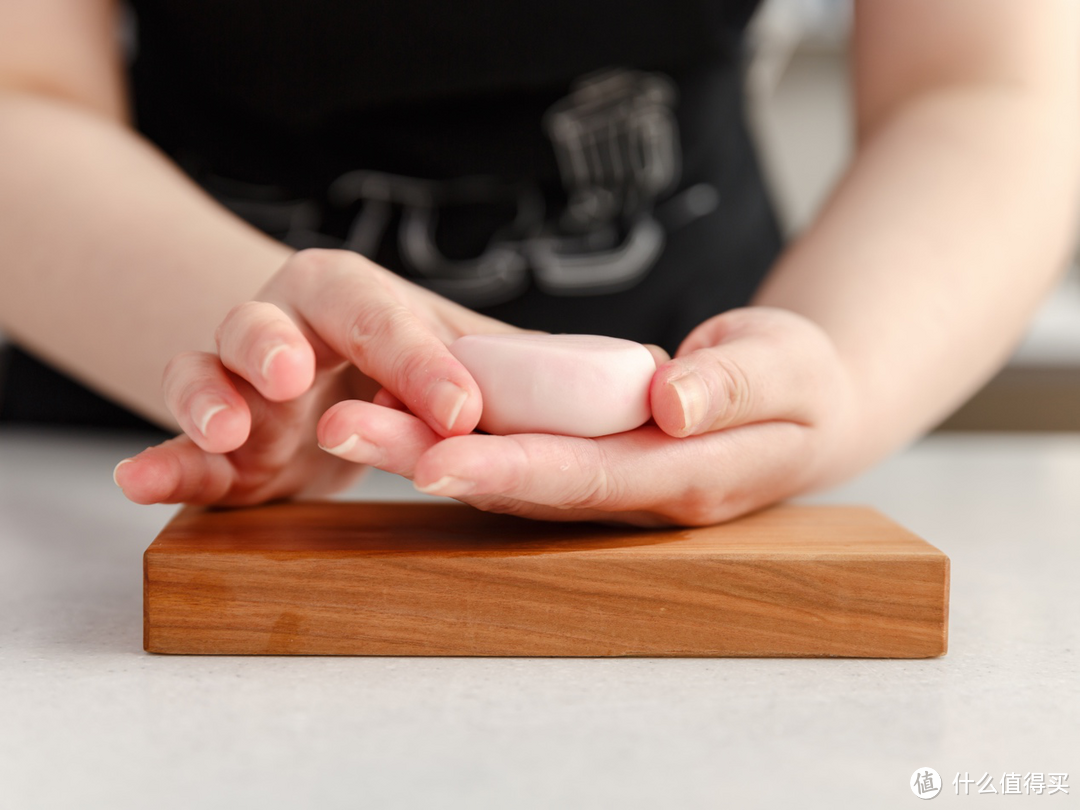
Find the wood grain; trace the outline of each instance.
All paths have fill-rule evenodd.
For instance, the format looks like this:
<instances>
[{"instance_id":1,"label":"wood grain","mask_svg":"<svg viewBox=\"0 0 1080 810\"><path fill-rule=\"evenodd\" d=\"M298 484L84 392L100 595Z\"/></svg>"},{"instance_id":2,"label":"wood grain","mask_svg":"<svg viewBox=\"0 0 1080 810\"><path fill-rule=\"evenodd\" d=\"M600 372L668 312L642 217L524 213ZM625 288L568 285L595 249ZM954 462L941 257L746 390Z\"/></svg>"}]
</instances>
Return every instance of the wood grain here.
<instances>
[{"instance_id":1,"label":"wood grain","mask_svg":"<svg viewBox=\"0 0 1080 810\"><path fill-rule=\"evenodd\" d=\"M200 654L333 654L535 656L836 656L918 658L942 655L947 647L949 560L942 552L874 511L859 507L780 506L721 526L651 531L539 522L488 514L454 504L295 502L238 510L182 509L144 554L144 643L149 652Z\"/></svg>"}]
</instances>

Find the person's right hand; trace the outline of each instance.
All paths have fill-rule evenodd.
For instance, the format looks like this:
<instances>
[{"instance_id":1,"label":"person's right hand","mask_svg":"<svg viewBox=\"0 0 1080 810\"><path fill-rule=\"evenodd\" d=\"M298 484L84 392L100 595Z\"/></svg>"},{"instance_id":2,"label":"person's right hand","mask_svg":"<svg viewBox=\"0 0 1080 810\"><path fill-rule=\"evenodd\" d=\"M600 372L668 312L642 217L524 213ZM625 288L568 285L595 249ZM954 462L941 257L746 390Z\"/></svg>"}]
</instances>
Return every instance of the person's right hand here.
<instances>
[{"instance_id":1,"label":"person's right hand","mask_svg":"<svg viewBox=\"0 0 1080 810\"><path fill-rule=\"evenodd\" d=\"M175 356L164 373L163 390L166 404L185 433L119 464L113 476L128 498L139 503L186 503L246 505L289 496L325 494L346 487L364 468L318 447L315 427L326 409L343 400L366 399L411 411L441 437L469 434L477 426L482 406L480 391L465 367L447 351L447 344L465 334L519 331L512 326L477 314L413 284L349 251L309 250L294 254L252 301L234 307L216 332L217 353L190 352Z\"/></svg>"}]
</instances>

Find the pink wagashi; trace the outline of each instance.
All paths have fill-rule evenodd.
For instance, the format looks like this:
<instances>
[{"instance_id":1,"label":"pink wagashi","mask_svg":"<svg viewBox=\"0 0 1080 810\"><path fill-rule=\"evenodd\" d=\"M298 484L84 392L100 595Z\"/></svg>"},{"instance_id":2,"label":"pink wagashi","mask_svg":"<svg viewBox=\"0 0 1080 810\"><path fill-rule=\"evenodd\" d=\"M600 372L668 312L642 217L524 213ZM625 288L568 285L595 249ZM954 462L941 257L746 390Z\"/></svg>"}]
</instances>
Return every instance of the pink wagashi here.
<instances>
[{"instance_id":1,"label":"pink wagashi","mask_svg":"<svg viewBox=\"0 0 1080 810\"><path fill-rule=\"evenodd\" d=\"M650 351L641 344L621 339L592 335L497 334L464 336L450 345L450 352L465 366L479 386L483 399L483 412L478 428L492 434L549 433L583 437L595 437L632 430L650 419L649 387L657 365Z\"/></svg>"}]
</instances>

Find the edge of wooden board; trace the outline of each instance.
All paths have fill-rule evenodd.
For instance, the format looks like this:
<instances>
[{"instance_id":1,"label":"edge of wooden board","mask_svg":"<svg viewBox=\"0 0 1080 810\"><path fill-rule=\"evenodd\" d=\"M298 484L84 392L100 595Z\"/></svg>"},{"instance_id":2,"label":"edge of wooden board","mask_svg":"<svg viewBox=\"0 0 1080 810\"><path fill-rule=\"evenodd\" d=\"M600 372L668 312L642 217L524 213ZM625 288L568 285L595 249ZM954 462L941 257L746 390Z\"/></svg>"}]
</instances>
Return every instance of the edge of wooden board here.
<instances>
[{"instance_id":1,"label":"edge of wooden board","mask_svg":"<svg viewBox=\"0 0 1080 810\"><path fill-rule=\"evenodd\" d=\"M507 519L456 505L325 502L211 513L191 507L181 511L144 553L144 645L149 652L188 654L270 654L936 657L948 651L949 560L941 551L873 510L863 507L781 506L717 527L640 532ZM762 543L774 528L784 532L813 514L856 531L861 522L893 536L883 552L849 539L810 538L813 554L781 536ZM406 549L393 547L394 532L367 523L368 536L349 539L347 522L357 516L405 517L423 536ZM282 516L296 516L305 526L313 508L324 527L313 546L259 532L280 529ZM384 614L374 613L369 591L385 580L406 591L419 580L425 586L413 598L429 603L426 615L407 600L384 599ZM853 613L846 617L836 595L814 588L814 576L842 589L873 588L887 611L879 616L853 591L845 596ZM519 527L526 540L467 538L478 527ZM152 569L163 577L168 561L189 569L171 574L187 581L195 594L151 580ZM900 584L917 592L920 604L908 609L888 589ZM235 534L211 541L199 533L206 520ZM274 578L304 594L275 603ZM444 596L457 590L477 602L471 613ZM432 517L451 527L432 541L425 527ZM514 606L515 619L507 621L486 599ZM726 612L727 636L707 610ZM204 620L184 627L183 615ZM880 641L891 633L894 649ZM657 634L669 628L670 643ZM880 573L896 575L892 585ZM653 579L669 580L662 589Z\"/></svg>"}]
</instances>

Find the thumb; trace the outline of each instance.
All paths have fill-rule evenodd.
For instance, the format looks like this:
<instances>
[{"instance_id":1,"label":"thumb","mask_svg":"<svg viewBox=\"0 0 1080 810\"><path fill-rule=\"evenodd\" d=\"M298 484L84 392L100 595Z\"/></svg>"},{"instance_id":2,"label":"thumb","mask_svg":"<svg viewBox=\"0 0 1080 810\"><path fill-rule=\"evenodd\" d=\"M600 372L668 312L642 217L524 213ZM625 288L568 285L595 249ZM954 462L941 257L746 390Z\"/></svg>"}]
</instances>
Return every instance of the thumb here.
<instances>
[{"instance_id":1,"label":"thumb","mask_svg":"<svg viewBox=\"0 0 1080 810\"><path fill-rule=\"evenodd\" d=\"M817 329L789 329L786 323L771 323L767 315L762 322L716 331L718 342L677 357L659 368L653 379L650 396L653 418L663 431L674 437L685 437L758 422L780 420L811 424L828 396L829 382L836 360L829 339Z\"/></svg>"}]
</instances>

